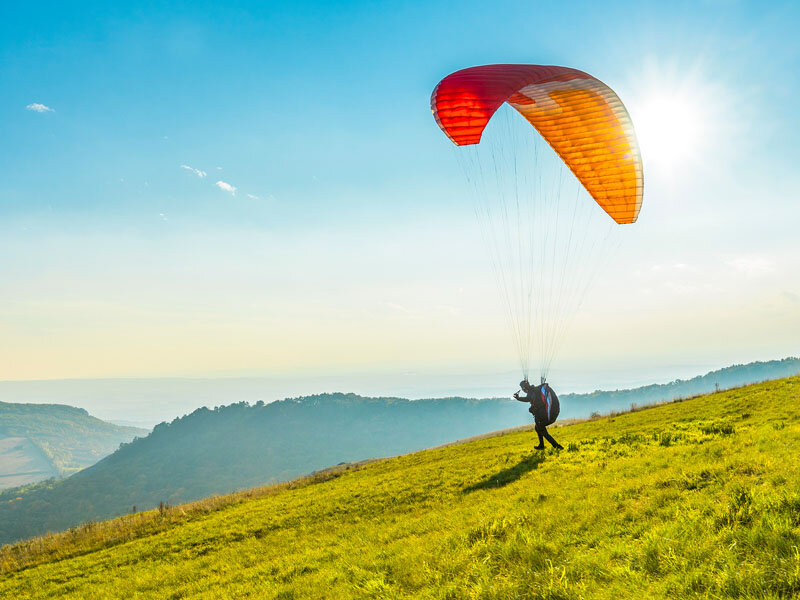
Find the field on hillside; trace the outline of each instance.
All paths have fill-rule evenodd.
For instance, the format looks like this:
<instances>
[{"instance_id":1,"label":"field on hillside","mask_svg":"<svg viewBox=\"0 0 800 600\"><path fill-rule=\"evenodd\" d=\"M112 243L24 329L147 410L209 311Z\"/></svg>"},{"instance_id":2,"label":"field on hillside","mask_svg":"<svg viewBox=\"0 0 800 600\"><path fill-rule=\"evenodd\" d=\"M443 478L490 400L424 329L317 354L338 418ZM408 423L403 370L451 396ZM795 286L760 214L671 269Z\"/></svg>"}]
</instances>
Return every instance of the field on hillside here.
<instances>
[{"instance_id":1,"label":"field on hillside","mask_svg":"<svg viewBox=\"0 0 800 600\"><path fill-rule=\"evenodd\" d=\"M13 487L27 485L45 479L58 476L58 471L41 448L26 437L0 437L0 490Z\"/></svg>"},{"instance_id":2,"label":"field on hillside","mask_svg":"<svg viewBox=\"0 0 800 600\"><path fill-rule=\"evenodd\" d=\"M553 429L566 451L533 452L535 433L521 432L408 455L231 498L131 516L0 549L0 597L19 598L345 598L552 598L789 598L800 596L800 376Z\"/></svg>"},{"instance_id":3,"label":"field on hillside","mask_svg":"<svg viewBox=\"0 0 800 600\"><path fill-rule=\"evenodd\" d=\"M24 404L0 402L0 491L19 486L28 485L54 477L65 477L93 464L103 457L113 452L123 443L130 442L134 437L148 434L146 430L130 427L120 427L91 416L83 409L57 404ZM0 516L0 532L4 521ZM14 489L15 494L22 492Z\"/></svg>"}]
</instances>

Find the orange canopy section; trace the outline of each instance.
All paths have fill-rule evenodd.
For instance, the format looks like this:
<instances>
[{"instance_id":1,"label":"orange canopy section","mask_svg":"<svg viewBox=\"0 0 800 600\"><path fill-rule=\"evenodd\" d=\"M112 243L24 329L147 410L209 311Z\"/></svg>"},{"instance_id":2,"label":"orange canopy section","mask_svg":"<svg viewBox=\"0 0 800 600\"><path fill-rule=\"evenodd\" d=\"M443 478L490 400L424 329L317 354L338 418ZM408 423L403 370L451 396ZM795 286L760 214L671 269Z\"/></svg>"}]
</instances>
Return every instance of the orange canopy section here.
<instances>
[{"instance_id":1,"label":"orange canopy section","mask_svg":"<svg viewBox=\"0 0 800 600\"><path fill-rule=\"evenodd\" d=\"M596 78L576 69L556 66L499 64L467 68L448 75L435 87L431 101L432 110L438 125L457 146L477 144L490 118L503 103L507 102L530 122L562 159L597 203L619 224L636 222L642 204L643 188L642 163L632 123L626 109L614 91Z\"/></svg>"}]
</instances>

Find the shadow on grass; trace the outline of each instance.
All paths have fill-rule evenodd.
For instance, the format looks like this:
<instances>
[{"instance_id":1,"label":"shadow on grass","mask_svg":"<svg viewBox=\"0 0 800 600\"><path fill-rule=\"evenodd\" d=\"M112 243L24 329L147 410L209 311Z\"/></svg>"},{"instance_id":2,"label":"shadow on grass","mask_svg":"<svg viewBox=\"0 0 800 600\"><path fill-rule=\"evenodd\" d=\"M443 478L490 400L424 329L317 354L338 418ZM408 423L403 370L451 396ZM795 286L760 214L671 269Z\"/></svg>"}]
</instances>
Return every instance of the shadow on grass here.
<instances>
[{"instance_id":1,"label":"shadow on grass","mask_svg":"<svg viewBox=\"0 0 800 600\"><path fill-rule=\"evenodd\" d=\"M518 480L525 474L537 468L545 459L545 452L537 452L523 458L520 462L513 466L491 475L484 479L474 484L463 489L461 493L468 493L479 490L493 489L503 487Z\"/></svg>"}]
</instances>

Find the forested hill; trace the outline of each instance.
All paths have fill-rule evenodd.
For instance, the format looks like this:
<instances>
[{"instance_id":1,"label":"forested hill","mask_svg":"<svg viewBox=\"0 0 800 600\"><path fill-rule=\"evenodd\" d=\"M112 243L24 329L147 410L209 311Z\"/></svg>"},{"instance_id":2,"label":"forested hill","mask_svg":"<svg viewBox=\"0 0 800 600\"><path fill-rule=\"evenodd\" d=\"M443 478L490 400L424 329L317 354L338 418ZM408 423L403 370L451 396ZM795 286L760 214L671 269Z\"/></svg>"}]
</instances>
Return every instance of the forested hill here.
<instances>
[{"instance_id":1,"label":"forested hill","mask_svg":"<svg viewBox=\"0 0 800 600\"><path fill-rule=\"evenodd\" d=\"M173 504L267 483L286 480L339 463L409 452L490 431L528 423L525 406L510 400L472 400L460 398L412 401L395 398L365 398L350 394L326 394L265 404L240 403L214 409L202 408L169 424L158 425L148 437L131 442L103 460L65 480L43 483L26 490L11 490L0 494L0 543L70 527L87 520L101 519L156 506L162 501Z\"/></svg>"},{"instance_id":2,"label":"forested hill","mask_svg":"<svg viewBox=\"0 0 800 600\"><path fill-rule=\"evenodd\" d=\"M134 437L147 435L148 431L143 429L113 425L91 416L85 410L69 406L53 404L20 404L0 402L0 489L37 481L51 477L66 476L95 463L101 458L115 451L121 443L131 441Z\"/></svg>"}]
</instances>

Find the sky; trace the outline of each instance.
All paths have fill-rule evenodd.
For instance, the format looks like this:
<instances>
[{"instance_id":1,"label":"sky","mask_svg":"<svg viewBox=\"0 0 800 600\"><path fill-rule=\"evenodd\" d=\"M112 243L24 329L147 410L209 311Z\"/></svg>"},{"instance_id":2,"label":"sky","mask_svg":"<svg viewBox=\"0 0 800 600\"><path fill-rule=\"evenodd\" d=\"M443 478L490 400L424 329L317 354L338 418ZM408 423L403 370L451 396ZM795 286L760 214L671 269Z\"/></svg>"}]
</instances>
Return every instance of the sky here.
<instances>
[{"instance_id":1,"label":"sky","mask_svg":"<svg viewBox=\"0 0 800 600\"><path fill-rule=\"evenodd\" d=\"M414 394L464 392L463 382L516 381L518 369L476 220L453 149L431 118L429 95L439 79L458 68L498 62L565 65L587 71L612 87L627 106L639 136L645 171L644 207L576 317L551 373L571 390L689 376L738 362L796 355L800 352L800 184L797 99L800 95L800 6L795 2L318 2L123 2L40 2L2 6L0 25L0 381L80 378L275 377L292 382L281 391L321 391L334 377L340 388L397 392L390 382L414 378Z\"/></svg>"}]
</instances>

